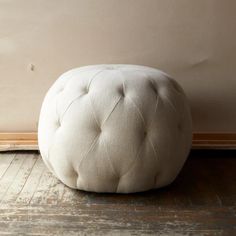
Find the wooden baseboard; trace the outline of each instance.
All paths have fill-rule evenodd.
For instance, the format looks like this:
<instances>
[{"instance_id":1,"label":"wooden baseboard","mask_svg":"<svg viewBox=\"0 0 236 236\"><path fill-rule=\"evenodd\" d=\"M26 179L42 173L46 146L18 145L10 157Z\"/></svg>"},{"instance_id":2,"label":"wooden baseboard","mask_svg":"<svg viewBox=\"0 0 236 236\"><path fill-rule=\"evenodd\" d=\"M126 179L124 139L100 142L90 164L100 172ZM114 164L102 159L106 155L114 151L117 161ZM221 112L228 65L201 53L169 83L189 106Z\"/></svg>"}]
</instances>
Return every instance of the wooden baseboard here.
<instances>
[{"instance_id":1,"label":"wooden baseboard","mask_svg":"<svg viewBox=\"0 0 236 236\"><path fill-rule=\"evenodd\" d=\"M236 149L236 133L194 133L193 135L192 148L195 149ZM38 150L37 136L37 132L13 133L1 133L0 131L0 151L15 150Z\"/></svg>"},{"instance_id":2,"label":"wooden baseboard","mask_svg":"<svg viewBox=\"0 0 236 236\"><path fill-rule=\"evenodd\" d=\"M38 150L37 133L35 132L28 132L26 133L0 133L0 151L17 150Z\"/></svg>"},{"instance_id":3,"label":"wooden baseboard","mask_svg":"<svg viewBox=\"0 0 236 236\"><path fill-rule=\"evenodd\" d=\"M193 134L193 138L192 145L193 149L236 149L236 133L195 133Z\"/></svg>"}]
</instances>

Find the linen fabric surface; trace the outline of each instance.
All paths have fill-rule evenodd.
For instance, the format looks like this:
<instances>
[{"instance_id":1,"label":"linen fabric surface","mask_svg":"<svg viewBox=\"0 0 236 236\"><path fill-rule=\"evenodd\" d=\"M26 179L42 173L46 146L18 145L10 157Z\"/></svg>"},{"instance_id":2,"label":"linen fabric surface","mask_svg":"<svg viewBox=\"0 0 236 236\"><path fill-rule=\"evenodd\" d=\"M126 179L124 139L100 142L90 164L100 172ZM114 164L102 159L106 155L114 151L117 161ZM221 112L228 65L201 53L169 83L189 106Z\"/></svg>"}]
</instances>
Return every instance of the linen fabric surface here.
<instances>
[{"instance_id":1,"label":"linen fabric surface","mask_svg":"<svg viewBox=\"0 0 236 236\"><path fill-rule=\"evenodd\" d=\"M133 65L96 65L77 68L65 73L55 82L46 95L41 109L38 132L38 139L41 155L46 165L63 183L72 188L89 191L127 193L143 191L168 185L175 179L182 167L187 157L191 147L192 129L190 110L183 90L178 83L162 71L149 67Z\"/></svg>"}]
</instances>

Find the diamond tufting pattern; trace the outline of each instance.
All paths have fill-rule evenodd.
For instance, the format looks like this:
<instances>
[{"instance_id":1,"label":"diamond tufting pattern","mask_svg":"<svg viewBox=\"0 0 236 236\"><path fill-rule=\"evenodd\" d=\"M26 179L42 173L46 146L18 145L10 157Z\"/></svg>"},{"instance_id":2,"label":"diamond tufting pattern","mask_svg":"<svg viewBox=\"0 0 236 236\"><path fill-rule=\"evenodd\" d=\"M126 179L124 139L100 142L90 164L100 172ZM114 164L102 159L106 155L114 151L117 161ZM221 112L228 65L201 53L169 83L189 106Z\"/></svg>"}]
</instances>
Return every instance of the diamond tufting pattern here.
<instances>
[{"instance_id":1,"label":"diamond tufting pattern","mask_svg":"<svg viewBox=\"0 0 236 236\"><path fill-rule=\"evenodd\" d=\"M88 191L103 192L113 192L126 193L143 191L164 186L172 182L180 171L188 155L191 145L191 119L190 110L183 90L176 82L163 72L150 67L131 65L97 65L78 68L65 73L55 82L46 95L41 109L38 134L39 146L42 157L48 168L63 182L70 187Z\"/></svg>"}]
</instances>

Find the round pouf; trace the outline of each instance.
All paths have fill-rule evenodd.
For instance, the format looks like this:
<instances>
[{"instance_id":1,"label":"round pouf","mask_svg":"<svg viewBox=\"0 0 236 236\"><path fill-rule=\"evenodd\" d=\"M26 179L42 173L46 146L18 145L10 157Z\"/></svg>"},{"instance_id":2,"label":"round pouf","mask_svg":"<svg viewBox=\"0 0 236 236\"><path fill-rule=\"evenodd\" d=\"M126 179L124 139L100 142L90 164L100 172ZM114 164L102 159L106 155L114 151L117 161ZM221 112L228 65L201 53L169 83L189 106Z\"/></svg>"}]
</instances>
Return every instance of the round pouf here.
<instances>
[{"instance_id":1,"label":"round pouf","mask_svg":"<svg viewBox=\"0 0 236 236\"><path fill-rule=\"evenodd\" d=\"M61 76L49 90L44 100L40 114L38 136L39 146L42 157L48 168L64 183L69 187L87 191L127 193L143 191L164 186L172 182L180 171L188 155L191 145L191 114L183 90L176 82L163 72L149 67L130 65L97 65L83 67L69 71Z\"/></svg>"}]
</instances>

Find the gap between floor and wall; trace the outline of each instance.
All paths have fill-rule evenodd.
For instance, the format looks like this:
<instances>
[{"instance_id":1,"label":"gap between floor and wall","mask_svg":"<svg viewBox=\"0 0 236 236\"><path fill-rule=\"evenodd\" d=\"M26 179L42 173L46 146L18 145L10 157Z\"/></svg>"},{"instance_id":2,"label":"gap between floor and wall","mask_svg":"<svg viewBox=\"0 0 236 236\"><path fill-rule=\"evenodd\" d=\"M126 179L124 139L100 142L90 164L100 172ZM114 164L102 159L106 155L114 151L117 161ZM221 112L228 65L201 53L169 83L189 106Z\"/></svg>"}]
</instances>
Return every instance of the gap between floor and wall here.
<instances>
[{"instance_id":1,"label":"gap between floor and wall","mask_svg":"<svg viewBox=\"0 0 236 236\"><path fill-rule=\"evenodd\" d=\"M236 149L236 133L194 133L193 135L192 148L195 149ZM38 150L37 133L35 132L28 132L26 133L0 133L0 151L15 150Z\"/></svg>"}]
</instances>

